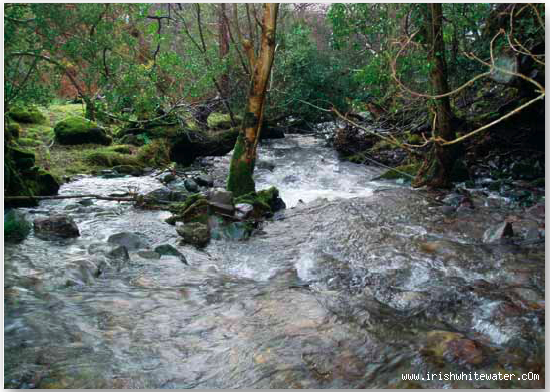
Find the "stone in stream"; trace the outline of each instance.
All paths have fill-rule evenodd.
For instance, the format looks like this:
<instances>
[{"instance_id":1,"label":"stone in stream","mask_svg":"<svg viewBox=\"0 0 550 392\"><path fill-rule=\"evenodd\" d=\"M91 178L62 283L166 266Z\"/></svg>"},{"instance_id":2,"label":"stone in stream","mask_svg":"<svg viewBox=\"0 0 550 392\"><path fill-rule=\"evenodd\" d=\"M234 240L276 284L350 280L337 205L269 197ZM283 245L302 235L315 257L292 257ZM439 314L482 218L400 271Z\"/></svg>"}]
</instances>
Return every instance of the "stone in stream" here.
<instances>
[{"instance_id":1,"label":"stone in stream","mask_svg":"<svg viewBox=\"0 0 550 392\"><path fill-rule=\"evenodd\" d=\"M94 204L94 203L93 199L84 199L79 201L78 200L78 204L82 205L83 206L90 206Z\"/></svg>"},{"instance_id":2,"label":"stone in stream","mask_svg":"<svg viewBox=\"0 0 550 392\"><path fill-rule=\"evenodd\" d=\"M167 173L169 174L165 174L161 179L161 182L165 184L167 184L177 179L176 178L172 173Z\"/></svg>"},{"instance_id":3,"label":"stone in stream","mask_svg":"<svg viewBox=\"0 0 550 392\"><path fill-rule=\"evenodd\" d=\"M193 178L193 180L200 186L209 187L213 187L214 183L214 182L211 176L207 175L199 175Z\"/></svg>"},{"instance_id":4,"label":"stone in stream","mask_svg":"<svg viewBox=\"0 0 550 392\"><path fill-rule=\"evenodd\" d=\"M150 246L147 240L142 234L136 233L123 232L121 233L113 234L108 238L108 242L114 244L120 245L126 247L126 249L130 251L135 250L147 248Z\"/></svg>"},{"instance_id":5,"label":"stone in stream","mask_svg":"<svg viewBox=\"0 0 550 392\"><path fill-rule=\"evenodd\" d=\"M158 253L154 251L140 251L136 254L141 257L145 259L157 259L157 260L161 258L161 255Z\"/></svg>"},{"instance_id":6,"label":"stone in stream","mask_svg":"<svg viewBox=\"0 0 550 392\"><path fill-rule=\"evenodd\" d=\"M187 199L188 195L187 191L181 191L175 190L165 187L151 191L144 196L145 200L152 203L164 203L184 201Z\"/></svg>"},{"instance_id":7,"label":"stone in stream","mask_svg":"<svg viewBox=\"0 0 550 392\"><path fill-rule=\"evenodd\" d=\"M194 193L199 192L199 187L197 183L192 179L187 179L185 180L184 181L184 185L187 191Z\"/></svg>"},{"instance_id":8,"label":"stone in stream","mask_svg":"<svg viewBox=\"0 0 550 392\"><path fill-rule=\"evenodd\" d=\"M249 218L252 214L254 211L254 206L250 204L246 203L240 203L235 206L236 211L235 212L235 217L240 220L244 220Z\"/></svg>"},{"instance_id":9,"label":"stone in stream","mask_svg":"<svg viewBox=\"0 0 550 392\"><path fill-rule=\"evenodd\" d=\"M7 211L4 215L4 239L8 242L16 243L24 240L28 235L30 233L31 227L30 223L27 221L24 214L14 209L12 209Z\"/></svg>"},{"instance_id":10,"label":"stone in stream","mask_svg":"<svg viewBox=\"0 0 550 392\"><path fill-rule=\"evenodd\" d=\"M183 263L188 264L186 259L184 255L171 245L167 244L163 244L156 247L155 247L154 251L162 256L166 255L171 256L175 256L179 258Z\"/></svg>"},{"instance_id":11,"label":"stone in stream","mask_svg":"<svg viewBox=\"0 0 550 392\"><path fill-rule=\"evenodd\" d=\"M186 224L182 226L178 226L176 230L179 235L183 237L183 242L189 244L193 245L199 248L205 247L208 243L210 239L210 232L208 226L205 224L196 222L186 223Z\"/></svg>"},{"instance_id":12,"label":"stone in stream","mask_svg":"<svg viewBox=\"0 0 550 392\"><path fill-rule=\"evenodd\" d=\"M490 244L499 243L503 241L504 239L509 238L514 236L514 232L512 228L512 223L508 222L504 222L494 227L492 227L486 230L483 236L483 242Z\"/></svg>"},{"instance_id":13,"label":"stone in stream","mask_svg":"<svg viewBox=\"0 0 550 392\"><path fill-rule=\"evenodd\" d=\"M88 253L91 255L95 255L100 254L104 255L109 258L114 259L119 259L127 261L131 259L130 258L127 248L125 246L117 245L106 243L92 243L88 248Z\"/></svg>"},{"instance_id":14,"label":"stone in stream","mask_svg":"<svg viewBox=\"0 0 550 392\"><path fill-rule=\"evenodd\" d=\"M483 360L483 352L476 342L465 338L463 334L446 331L432 331L427 334L427 339L425 348L421 351L423 355L433 362L441 364L444 361L455 361L461 364L479 365Z\"/></svg>"},{"instance_id":15,"label":"stone in stream","mask_svg":"<svg viewBox=\"0 0 550 392\"><path fill-rule=\"evenodd\" d=\"M218 212L223 214L232 215L234 211L233 198L233 193L224 189L220 188L215 188L210 191L208 195L208 203L214 212Z\"/></svg>"},{"instance_id":16,"label":"stone in stream","mask_svg":"<svg viewBox=\"0 0 550 392\"><path fill-rule=\"evenodd\" d=\"M77 237L80 235L78 227L72 218L67 215L56 214L45 218L38 218L34 220L34 232L37 237L46 240L51 240L61 238L72 238Z\"/></svg>"}]
</instances>

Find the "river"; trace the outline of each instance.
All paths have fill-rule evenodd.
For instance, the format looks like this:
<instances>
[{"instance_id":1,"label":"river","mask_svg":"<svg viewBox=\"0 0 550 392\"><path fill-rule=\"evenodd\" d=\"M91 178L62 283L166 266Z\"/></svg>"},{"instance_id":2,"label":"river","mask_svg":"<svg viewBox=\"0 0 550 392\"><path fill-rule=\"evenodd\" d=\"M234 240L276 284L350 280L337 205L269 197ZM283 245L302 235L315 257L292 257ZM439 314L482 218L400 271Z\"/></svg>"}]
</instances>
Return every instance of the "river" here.
<instances>
[{"instance_id":1,"label":"river","mask_svg":"<svg viewBox=\"0 0 550 392\"><path fill-rule=\"evenodd\" d=\"M5 388L421 388L544 388L544 244L519 245L515 244L491 245L482 243L483 232L511 214L506 208L481 208L449 217L428 193L397 184L372 181L381 171L375 168L341 161L318 137L297 135L264 143L260 149L256 179L257 189L275 185L288 206L246 241L214 240L203 250L180 245L176 229L163 221L170 213L135 209L128 203L97 201L87 207L70 200L43 201L38 208L21 209L31 219L57 212L70 213L80 228L80 238L62 241L44 241L31 234L23 243L4 245L5 312L4 317ZM105 242L111 234L127 231L145 234L151 246L170 243L184 254L189 265L170 255L154 261L130 252L131 261L116 263L88 251L92 244ZM59 194L100 193L135 190L142 194L162 186L154 175L140 177L106 178L84 176L62 186ZM523 375L529 380L445 380L445 375L462 373ZM229 156L207 159L218 186L222 186L229 162ZM404 381L404 374L422 374L426 380Z\"/></svg>"}]
</instances>

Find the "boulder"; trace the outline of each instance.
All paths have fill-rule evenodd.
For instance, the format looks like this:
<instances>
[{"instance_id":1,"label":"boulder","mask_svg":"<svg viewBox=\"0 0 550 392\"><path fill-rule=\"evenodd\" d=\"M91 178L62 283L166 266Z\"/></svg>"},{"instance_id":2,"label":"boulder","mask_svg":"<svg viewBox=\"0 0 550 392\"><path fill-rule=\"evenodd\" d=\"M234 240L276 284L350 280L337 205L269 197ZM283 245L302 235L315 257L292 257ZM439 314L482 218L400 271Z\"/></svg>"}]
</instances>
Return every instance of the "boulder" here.
<instances>
[{"instance_id":1,"label":"boulder","mask_svg":"<svg viewBox=\"0 0 550 392\"><path fill-rule=\"evenodd\" d=\"M139 167L131 165L117 165L119 166L115 166L111 169L113 170L117 173L122 174L134 176L139 176L143 175L143 170Z\"/></svg>"},{"instance_id":2,"label":"boulder","mask_svg":"<svg viewBox=\"0 0 550 392\"><path fill-rule=\"evenodd\" d=\"M31 227L30 223L26 220L25 215L21 212L14 209L11 209L4 212L4 239L6 242L17 243L23 241L28 235L30 233Z\"/></svg>"},{"instance_id":3,"label":"boulder","mask_svg":"<svg viewBox=\"0 0 550 392\"><path fill-rule=\"evenodd\" d=\"M184 255L174 247L171 245L167 244L163 244L156 247L155 247L154 251L162 256L175 256L179 258L183 263L188 264L188 263Z\"/></svg>"},{"instance_id":4,"label":"boulder","mask_svg":"<svg viewBox=\"0 0 550 392\"><path fill-rule=\"evenodd\" d=\"M208 243L210 239L210 233L208 225L202 223L196 222L186 223L186 224L182 226L178 226L176 230L179 235L183 237L183 242L189 244L193 245L199 248L205 247Z\"/></svg>"},{"instance_id":5,"label":"boulder","mask_svg":"<svg viewBox=\"0 0 550 392\"><path fill-rule=\"evenodd\" d=\"M46 116L39 111L36 107L23 108L23 107L18 106L11 109L8 113L9 117L18 122L23 123L41 124L46 122Z\"/></svg>"},{"instance_id":6,"label":"boulder","mask_svg":"<svg viewBox=\"0 0 550 392\"><path fill-rule=\"evenodd\" d=\"M124 232L120 233L114 234L108 238L108 242L114 244L126 247L126 249L130 251L135 250L148 248L149 244L146 237L139 233L135 233Z\"/></svg>"},{"instance_id":7,"label":"boulder","mask_svg":"<svg viewBox=\"0 0 550 392\"><path fill-rule=\"evenodd\" d=\"M233 198L233 193L222 188L216 188L209 191L208 198L208 203L211 208L213 212L218 212L223 214L232 215L234 211Z\"/></svg>"},{"instance_id":8,"label":"boulder","mask_svg":"<svg viewBox=\"0 0 550 392\"><path fill-rule=\"evenodd\" d=\"M234 148L239 132L237 128L214 132L197 132L189 131L182 135L174 139L170 151L170 159L175 162L185 165L192 164L196 157L209 156L222 156L227 154Z\"/></svg>"},{"instance_id":9,"label":"boulder","mask_svg":"<svg viewBox=\"0 0 550 392\"><path fill-rule=\"evenodd\" d=\"M224 129L231 128L232 124L231 121L231 117L229 114L225 114L216 112L211 112L207 119L207 124L210 129Z\"/></svg>"},{"instance_id":10,"label":"boulder","mask_svg":"<svg viewBox=\"0 0 550 392\"><path fill-rule=\"evenodd\" d=\"M58 214L56 215L52 215L48 217L35 219L33 223L35 235L39 238L46 240L61 238L70 238L77 237L80 235L78 227L72 218L67 215Z\"/></svg>"},{"instance_id":11,"label":"boulder","mask_svg":"<svg viewBox=\"0 0 550 392\"><path fill-rule=\"evenodd\" d=\"M111 144L112 140L107 134L105 130L98 126L97 124L82 117L70 117L57 123L54 129L56 139L59 144L65 145L96 144L107 145Z\"/></svg>"},{"instance_id":12,"label":"boulder","mask_svg":"<svg viewBox=\"0 0 550 392\"><path fill-rule=\"evenodd\" d=\"M212 187L214 186L214 182L211 176L209 175L200 175L193 177L193 180L200 186L208 187Z\"/></svg>"},{"instance_id":13,"label":"boulder","mask_svg":"<svg viewBox=\"0 0 550 392\"><path fill-rule=\"evenodd\" d=\"M190 193L195 193L199 191L199 187L197 183L192 179L187 179L185 180L184 181L184 185L187 191L192 192Z\"/></svg>"}]
</instances>

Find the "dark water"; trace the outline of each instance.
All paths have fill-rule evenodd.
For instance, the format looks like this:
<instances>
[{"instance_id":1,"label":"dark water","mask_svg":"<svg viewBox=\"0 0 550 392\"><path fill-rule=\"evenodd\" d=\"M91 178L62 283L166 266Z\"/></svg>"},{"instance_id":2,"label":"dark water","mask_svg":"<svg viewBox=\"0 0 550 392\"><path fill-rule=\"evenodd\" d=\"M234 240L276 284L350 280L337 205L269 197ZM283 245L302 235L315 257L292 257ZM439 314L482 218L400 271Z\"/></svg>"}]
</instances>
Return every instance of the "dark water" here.
<instances>
[{"instance_id":1,"label":"dark water","mask_svg":"<svg viewBox=\"0 0 550 392\"><path fill-rule=\"evenodd\" d=\"M66 388L375 388L387 387L476 388L544 387L544 245L482 245L483 232L510 214L505 209L487 208L449 217L423 192L370 180L379 173L375 169L338 161L334 153L313 137L298 136L268 143L260 151L260 160L276 166L258 165L257 187L277 186L289 208L276 220L264 225L262 232L245 241L213 240L203 252L179 244L174 227L163 222L168 213L136 210L127 204L97 200L93 206L74 209L75 200L43 202L35 211L26 210L30 219L67 208L81 230L81 238L62 242L45 242L32 235L20 245L5 245L5 315L4 320L5 386L11 388L45 387ZM117 263L87 252L88 246L122 230L145 233L152 247L166 243L174 245L187 257L189 267L173 256L151 261L131 252L131 262ZM87 177L62 186L61 194L74 194L91 191L107 194L136 188L141 194L161 186L157 179L152 177L107 179ZM538 381L447 381L443 380L403 381L402 374L450 373L521 373L532 379L535 374L543 377ZM215 175L221 180L227 171L228 157L212 159ZM97 265L102 265L103 274L96 276Z\"/></svg>"}]
</instances>

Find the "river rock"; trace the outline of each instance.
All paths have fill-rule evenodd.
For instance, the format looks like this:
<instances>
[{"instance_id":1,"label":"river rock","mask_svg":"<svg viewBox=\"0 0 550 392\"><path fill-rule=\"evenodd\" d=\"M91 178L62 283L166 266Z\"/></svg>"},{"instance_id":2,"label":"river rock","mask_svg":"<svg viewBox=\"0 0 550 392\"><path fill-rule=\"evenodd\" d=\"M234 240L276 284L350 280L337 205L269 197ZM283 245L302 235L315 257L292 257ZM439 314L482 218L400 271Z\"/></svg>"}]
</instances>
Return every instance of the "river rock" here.
<instances>
[{"instance_id":1,"label":"river rock","mask_svg":"<svg viewBox=\"0 0 550 392\"><path fill-rule=\"evenodd\" d=\"M196 183L201 186L208 187L213 187L214 183L214 182L211 176L207 175L199 175L193 178Z\"/></svg>"},{"instance_id":2,"label":"river rock","mask_svg":"<svg viewBox=\"0 0 550 392\"><path fill-rule=\"evenodd\" d=\"M205 247L208 243L210 239L210 232L208 226L205 224L196 222L186 223L186 224L182 226L178 226L176 230L179 235L183 237L183 242L189 244L193 245L199 248Z\"/></svg>"},{"instance_id":3,"label":"river rock","mask_svg":"<svg viewBox=\"0 0 550 392\"><path fill-rule=\"evenodd\" d=\"M483 243L497 243L501 242L506 238L513 237L514 233L512 226L512 223L508 222L504 222L494 227L492 227L486 230L483 236Z\"/></svg>"},{"instance_id":4,"label":"river rock","mask_svg":"<svg viewBox=\"0 0 550 392\"><path fill-rule=\"evenodd\" d=\"M234 210L233 199L233 193L225 190L221 188L215 188L210 191L208 195L209 206L213 209L214 212L218 212L229 215L233 215Z\"/></svg>"},{"instance_id":5,"label":"river rock","mask_svg":"<svg viewBox=\"0 0 550 392\"><path fill-rule=\"evenodd\" d=\"M112 235L108 238L108 242L114 244L120 245L126 247L128 251L148 248L149 244L146 238L142 234L136 233L123 232Z\"/></svg>"},{"instance_id":6,"label":"river rock","mask_svg":"<svg viewBox=\"0 0 550 392\"><path fill-rule=\"evenodd\" d=\"M94 201L91 199L84 199L79 201L78 200L78 204L82 205L83 206L90 206L94 204Z\"/></svg>"},{"instance_id":7,"label":"river rock","mask_svg":"<svg viewBox=\"0 0 550 392\"><path fill-rule=\"evenodd\" d=\"M170 173L166 174L161 177L161 181L162 183L167 184L175 180L176 178L174 174Z\"/></svg>"},{"instance_id":8,"label":"river rock","mask_svg":"<svg viewBox=\"0 0 550 392\"><path fill-rule=\"evenodd\" d=\"M259 169L263 169L267 170L272 171L275 169L276 165L273 163L269 161L260 161L256 163L256 168Z\"/></svg>"},{"instance_id":9,"label":"river rock","mask_svg":"<svg viewBox=\"0 0 550 392\"><path fill-rule=\"evenodd\" d=\"M184 255L174 247L171 245L167 244L163 244L156 247L155 247L154 251L161 255L162 256L166 255L169 256L175 256L179 258L183 263L188 264L186 259Z\"/></svg>"},{"instance_id":10,"label":"river rock","mask_svg":"<svg viewBox=\"0 0 550 392\"><path fill-rule=\"evenodd\" d=\"M117 245L106 243L92 243L88 248L88 254L93 255L101 254L111 259L118 259L127 261L131 260L127 249L125 246Z\"/></svg>"},{"instance_id":11,"label":"river rock","mask_svg":"<svg viewBox=\"0 0 550 392\"><path fill-rule=\"evenodd\" d=\"M192 179L187 179L184 181L184 185L187 191L194 193L199 192L199 188L197 183Z\"/></svg>"},{"instance_id":12,"label":"river rock","mask_svg":"<svg viewBox=\"0 0 550 392\"><path fill-rule=\"evenodd\" d=\"M162 256L158 253L154 251L139 251L137 255L145 259L160 259L161 257Z\"/></svg>"},{"instance_id":13,"label":"river rock","mask_svg":"<svg viewBox=\"0 0 550 392\"><path fill-rule=\"evenodd\" d=\"M175 190L165 187L151 191L144 196L145 200L152 203L166 203L184 201L187 199L188 195L186 191Z\"/></svg>"},{"instance_id":14,"label":"river rock","mask_svg":"<svg viewBox=\"0 0 550 392\"><path fill-rule=\"evenodd\" d=\"M40 238L46 240L61 238L72 238L77 237L80 235L78 227L72 218L66 215L57 214L44 218L38 218L34 220L34 227L35 235Z\"/></svg>"},{"instance_id":15,"label":"river rock","mask_svg":"<svg viewBox=\"0 0 550 392\"><path fill-rule=\"evenodd\" d=\"M130 165L117 165L119 166L114 166L112 169L117 173L127 175L135 176L139 176L143 175L143 170L140 168L136 166Z\"/></svg>"},{"instance_id":16,"label":"river rock","mask_svg":"<svg viewBox=\"0 0 550 392\"><path fill-rule=\"evenodd\" d=\"M24 240L28 235L30 233L31 227L30 223L27 221L24 214L14 209L11 209L4 213L4 239L8 242L16 243Z\"/></svg>"},{"instance_id":17,"label":"river rock","mask_svg":"<svg viewBox=\"0 0 550 392\"><path fill-rule=\"evenodd\" d=\"M250 204L246 203L240 203L235 206L236 211L235 212L235 216L237 219L244 220L250 217L254 210L254 206Z\"/></svg>"}]
</instances>

